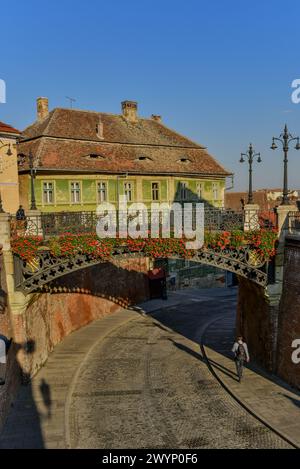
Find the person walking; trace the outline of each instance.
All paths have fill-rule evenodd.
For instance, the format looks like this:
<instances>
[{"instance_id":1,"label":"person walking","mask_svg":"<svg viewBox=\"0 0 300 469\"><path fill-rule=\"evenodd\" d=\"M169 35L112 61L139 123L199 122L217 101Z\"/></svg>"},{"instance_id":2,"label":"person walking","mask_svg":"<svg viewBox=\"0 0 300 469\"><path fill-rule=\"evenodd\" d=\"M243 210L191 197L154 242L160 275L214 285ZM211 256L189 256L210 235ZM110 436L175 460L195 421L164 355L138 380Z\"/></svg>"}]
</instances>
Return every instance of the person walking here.
<instances>
[{"instance_id":1,"label":"person walking","mask_svg":"<svg viewBox=\"0 0 300 469\"><path fill-rule=\"evenodd\" d=\"M232 351L234 353L237 372L237 373L239 381L240 383L243 375L243 369L245 360L248 363L250 360L250 358L247 345L242 336L238 336L236 341L233 346Z\"/></svg>"},{"instance_id":2,"label":"person walking","mask_svg":"<svg viewBox=\"0 0 300 469\"><path fill-rule=\"evenodd\" d=\"M5 384L6 366L6 344L5 340L0 337L0 386Z\"/></svg>"}]
</instances>

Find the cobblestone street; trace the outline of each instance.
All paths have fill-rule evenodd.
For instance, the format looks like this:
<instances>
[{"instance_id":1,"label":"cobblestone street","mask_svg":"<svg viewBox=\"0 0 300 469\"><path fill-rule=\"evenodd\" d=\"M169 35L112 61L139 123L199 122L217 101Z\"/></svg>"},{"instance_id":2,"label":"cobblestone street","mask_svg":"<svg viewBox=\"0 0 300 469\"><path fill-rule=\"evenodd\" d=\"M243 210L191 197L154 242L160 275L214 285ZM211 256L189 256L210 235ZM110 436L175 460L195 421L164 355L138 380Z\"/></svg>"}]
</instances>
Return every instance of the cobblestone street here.
<instances>
[{"instance_id":1,"label":"cobblestone street","mask_svg":"<svg viewBox=\"0 0 300 469\"><path fill-rule=\"evenodd\" d=\"M202 355L199 344L202 337L208 344L226 352L230 350L234 334L234 315L236 298L234 290L181 291L169 307L148 314L132 311L121 312L94 323L74 333L58 346L32 383L31 396L22 389L19 397L9 417L0 441L0 447L97 448L287 448L291 446L243 409L223 388L209 369ZM35 425L27 424L32 420L33 408L30 399L34 401L34 415L45 415L44 403L39 393L42 381L51 388L52 406L49 416L34 420ZM213 334L212 323L223 317L223 333ZM20 414L23 418L20 424Z\"/></svg>"},{"instance_id":2,"label":"cobblestone street","mask_svg":"<svg viewBox=\"0 0 300 469\"><path fill-rule=\"evenodd\" d=\"M119 328L94 349L82 371L73 396L71 408L71 446L79 448L148 448L279 448L289 446L243 410L221 387L211 374L202 358L197 343L206 325L221 314L227 317L227 327L222 338L223 348L231 346L233 338L235 296L224 294L221 290L210 295L186 296L184 303L155 313L150 317L141 317Z\"/></svg>"}]
</instances>

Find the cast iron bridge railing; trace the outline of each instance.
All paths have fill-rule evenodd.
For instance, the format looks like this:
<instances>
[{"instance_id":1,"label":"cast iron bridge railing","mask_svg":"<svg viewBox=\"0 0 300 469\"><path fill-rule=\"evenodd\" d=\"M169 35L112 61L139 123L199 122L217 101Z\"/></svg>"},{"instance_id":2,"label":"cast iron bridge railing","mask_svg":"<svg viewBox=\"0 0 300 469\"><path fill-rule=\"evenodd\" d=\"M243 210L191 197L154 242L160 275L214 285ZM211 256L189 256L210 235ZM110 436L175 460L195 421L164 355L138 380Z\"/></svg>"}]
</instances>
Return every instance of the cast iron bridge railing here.
<instances>
[{"instance_id":1,"label":"cast iron bridge railing","mask_svg":"<svg viewBox=\"0 0 300 469\"><path fill-rule=\"evenodd\" d=\"M55 257L47 249L37 252L36 256L30 261L23 260L14 254L15 272L15 287L25 293L39 291L56 279L74 271L116 258L126 258L134 256L145 256L145 252L131 252L127 245L121 243L113 249L110 259L102 260L87 254L77 254L72 257L63 256ZM28 237L36 235L42 236L46 246L49 238L65 233L81 234L86 233L94 233L99 219L95 212L61 212L57 213L43 213L37 216L31 216L23 220L11 219L11 237ZM261 286L266 286L268 282L268 263L259 259L256 252L246 245L241 248L220 250L204 248L195 251L193 257L188 260L213 266L236 273L238 275L249 279ZM215 232L239 230L257 230L263 228L268 229L276 227L276 219L273 211L243 211L235 212L230 210L210 209L204 212L204 225L205 231Z\"/></svg>"},{"instance_id":2,"label":"cast iron bridge railing","mask_svg":"<svg viewBox=\"0 0 300 469\"><path fill-rule=\"evenodd\" d=\"M11 218L11 233L12 237L21 236L32 236L39 235L45 238L62 234L67 232L75 234L95 232L100 217L93 211L82 211L80 212L72 212L42 213L39 215L27 217L25 220L18 220L14 217ZM204 225L205 231L216 231L250 230L269 229L276 228L277 224L277 219L273 210L260 210L256 211L252 210L236 211L226 209L205 209L204 214ZM117 231L118 233L118 222L121 217L127 222L141 215L150 228L151 225L151 212L142 213L138 212L134 215L129 215L122 212L116 212ZM173 215L171 213L170 222L170 228L173 229L174 225ZM192 218L193 228L195 228L195 213L192 211ZM160 215L160 224L162 227L162 215ZM184 216L181 223L184 227Z\"/></svg>"},{"instance_id":3,"label":"cast iron bridge railing","mask_svg":"<svg viewBox=\"0 0 300 469\"><path fill-rule=\"evenodd\" d=\"M288 232L287 233L300 235L300 211L296 211L298 212L289 212L287 219L286 227L285 227Z\"/></svg>"},{"instance_id":4,"label":"cast iron bridge railing","mask_svg":"<svg viewBox=\"0 0 300 469\"><path fill-rule=\"evenodd\" d=\"M100 259L88 254L80 254L70 257L64 256L56 257L51 255L49 251L39 251L35 257L29 262L14 255L15 271L15 283L16 289L28 293L36 291L41 291L45 286L58 278L75 271L114 259L123 259L127 258L148 255L143 252L131 252L128 246L120 246L114 248L109 259ZM215 250L204 248L196 251L190 261L197 262L217 267L221 269L227 270L250 280L259 285L266 286L268 281L268 263L260 259L249 247L246 246L235 250L230 249L220 250Z\"/></svg>"}]
</instances>

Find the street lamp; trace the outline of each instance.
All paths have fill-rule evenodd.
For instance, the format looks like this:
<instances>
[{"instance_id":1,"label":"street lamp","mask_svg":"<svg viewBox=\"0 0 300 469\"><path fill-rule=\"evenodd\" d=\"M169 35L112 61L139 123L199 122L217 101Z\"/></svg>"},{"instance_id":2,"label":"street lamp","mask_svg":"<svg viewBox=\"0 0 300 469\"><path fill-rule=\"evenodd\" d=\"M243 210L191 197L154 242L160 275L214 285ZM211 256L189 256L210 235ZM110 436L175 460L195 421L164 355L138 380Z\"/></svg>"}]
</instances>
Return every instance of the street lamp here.
<instances>
[{"instance_id":1,"label":"street lamp","mask_svg":"<svg viewBox=\"0 0 300 469\"><path fill-rule=\"evenodd\" d=\"M2 200L1 189L0 192L0 213L5 213L4 208L3 210Z\"/></svg>"},{"instance_id":2,"label":"street lamp","mask_svg":"<svg viewBox=\"0 0 300 469\"><path fill-rule=\"evenodd\" d=\"M262 161L260 155L260 153L255 153L255 152L251 143L250 143L248 151L245 153L241 153L240 163L244 163L245 161L244 157L248 158L249 168L249 183L248 200L247 204L253 204L253 199L252 178L252 165L255 157L259 157L257 159L258 164Z\"/></svg>"},{"instance_id":3,"label":"street lamp","mask_svg":"<svg viewBox=\"0 0 300 469\"><path fill-rule=\"evenodd\" d=\"M33 156L31 151L30 149L29 156L29 165L31 180L31 210L37 210L36 203L34 187L34 181L36 174L36 168L34 168Z\"/></svg>"},{"instance_id":4,"label":"street lamp","mask_svg":"<svg viewBox=\"0 0 300 469\"><path fill-rule=\"evenodd\" d=\"M271 150L275 150L278 148L275 141L280 141L283 147L284 157L284 176L283 191L283 195L281 205L289 205L290 203L288 196L288 168L287 166L288 162L287 155L288 157L289 144L291 141L298 140L295 147L296 151L300 149L299 137L293 137L288 131L287 125L285 125L283 133L277 138L273 137L272 141Z\"/></svg>"},{"instance_id":5,"label":"street lamp","mask_svg":"<svg viewBox=\"0 0 300 469\"><path fill-rule=\"evenodd\" d=\"M8 149L6 153L7 156L12 156L11 145L10 143L4 144L2 140L0 140L0 142L2 145L0 147L1 150L2 148L8 146Z\"/></svg>"}]
</instances>

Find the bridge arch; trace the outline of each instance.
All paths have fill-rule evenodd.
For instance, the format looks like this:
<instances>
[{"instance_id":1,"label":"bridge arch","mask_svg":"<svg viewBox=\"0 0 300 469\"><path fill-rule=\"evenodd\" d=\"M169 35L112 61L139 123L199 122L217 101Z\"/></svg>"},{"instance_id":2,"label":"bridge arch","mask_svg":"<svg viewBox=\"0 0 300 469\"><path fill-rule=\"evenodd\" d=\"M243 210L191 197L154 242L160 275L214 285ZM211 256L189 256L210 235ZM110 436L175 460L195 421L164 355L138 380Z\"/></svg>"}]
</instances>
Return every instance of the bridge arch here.
<instances>
[{"instance_id":1,"label":"bridge arch","mask_svg":"<svg viewBox=\"0 0 300 469\"><path fill-rule=\"evenodd\" d=\"M29 261L22 260L18 256L14 255L15 275L16 289L21 291L26 294L48 289L52 282L73 272L103 263L107 262L111 259L104 258L96 258L88 254L77 254L71 258L66 256L56 257L52 256L49 251L40 251L33 260ZM223 250L203 249L196 251L193 256L188 258L190 261L197 262L215 267L232 272L253 282L261 286L266 286L268 281L267 266L267 262L263 261L256 256L255 252L248 247L244 247L236 250L229 249ZM131 252L127 246L121 246L114 249L110 258L114 260L147 257L147 253L142 251L136 252ZM168 257L173 259L182 257L173 255Z\"/></svg>"}]
</instances>

